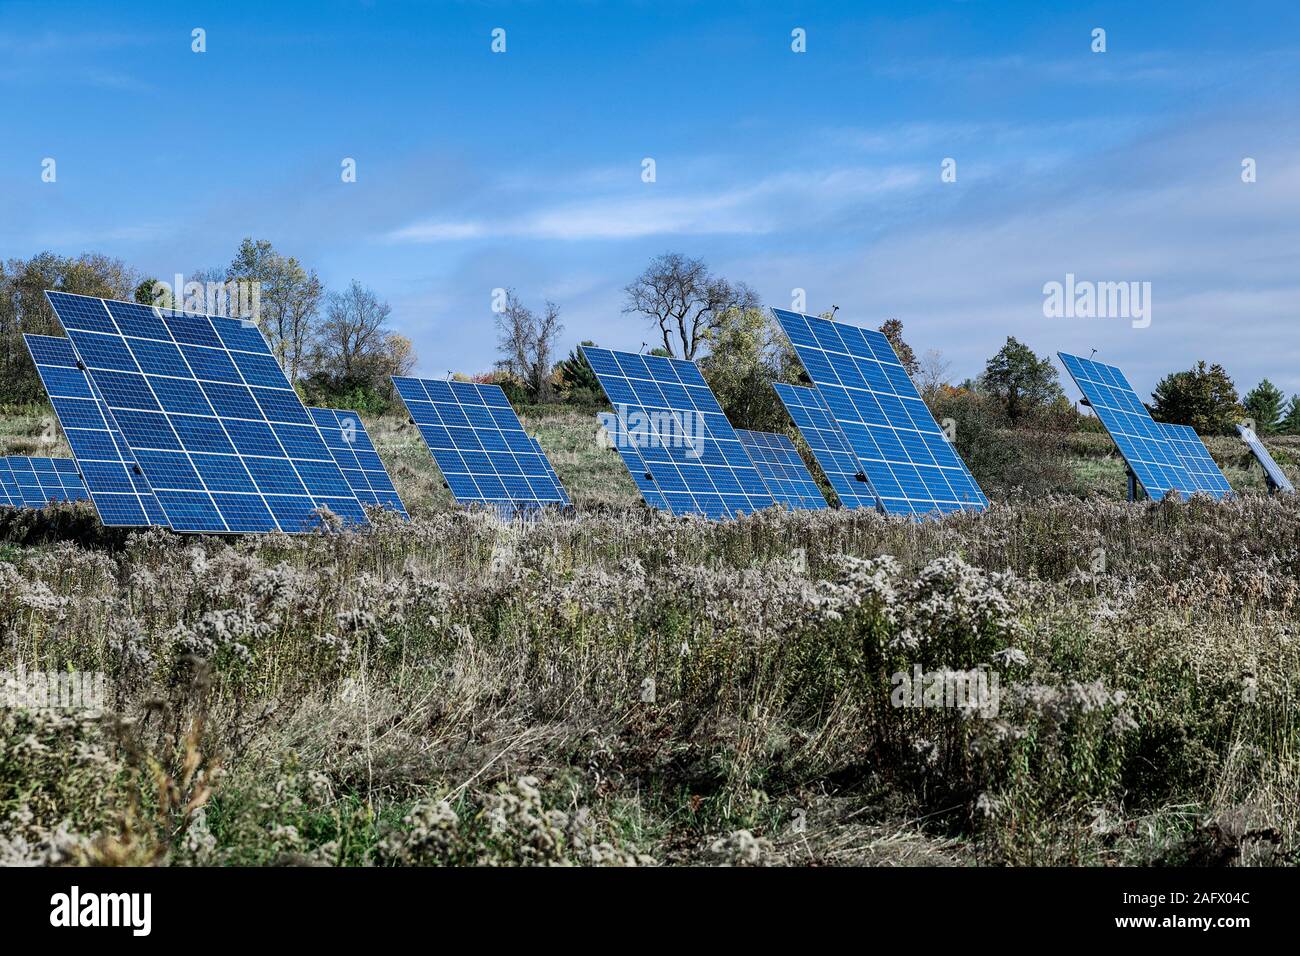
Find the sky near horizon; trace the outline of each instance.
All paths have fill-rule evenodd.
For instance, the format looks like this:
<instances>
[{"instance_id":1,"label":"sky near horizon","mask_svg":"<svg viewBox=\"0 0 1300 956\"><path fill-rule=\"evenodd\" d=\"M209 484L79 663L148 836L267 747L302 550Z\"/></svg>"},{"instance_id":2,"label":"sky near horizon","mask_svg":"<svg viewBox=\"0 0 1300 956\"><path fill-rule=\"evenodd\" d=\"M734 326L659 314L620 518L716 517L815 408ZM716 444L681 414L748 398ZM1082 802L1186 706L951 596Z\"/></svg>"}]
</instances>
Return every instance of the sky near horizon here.
<instances>
[{"instance_id":1,"label":"sky near horizon","mask_svg":"<svg viewBox=\"0 0 1300 956\"><path fill-rule=\"evenodd\" d=\"M2 0L0 13L0 258L102 251L161 279L227 264L243 236L262 238L314 268L332 289L357 279L393 304L393 326L414 341L423 375L488 370L495 357L492 290L511 286L527 304L559 303L565 323L562 352L583 339L630 351L655 340L642 318L622 314L623 288L657 254L671 250L703 258L716 273L751 284L768 305L789 309L799 288L811 313L839 305L839 319L870 327L897 316L914 351L941 350L956 381L976 373L1011 334L1045 355L1067 350L1120 366L1144 396L1161 376L1202 359L1224 363L1242 392L1266 376L1290 394L1300 389L1300 5L1282 2L1088 3L1021 2L805 3L247 3L103 5ZM1045 316L1045 284L1074 281L1150 283L1149 319ZM206 31L206 53L191 51L193 29ZM44 159L56 159L57 181L41 181ZM356 183L342 180L343 159L356 160ZM806 52L793 51L792 30L805 30ZM496 28L505 30L506 52L491 51ZM1105 52L1093 52L1095 28L1105 29ZM654 159L655 182L642 181L644 159ZM944 160L955 160L956 181L943 181ZM1243 160L1253 160L1255 182L1243 182Z\"/></svg>"}]
</instances>

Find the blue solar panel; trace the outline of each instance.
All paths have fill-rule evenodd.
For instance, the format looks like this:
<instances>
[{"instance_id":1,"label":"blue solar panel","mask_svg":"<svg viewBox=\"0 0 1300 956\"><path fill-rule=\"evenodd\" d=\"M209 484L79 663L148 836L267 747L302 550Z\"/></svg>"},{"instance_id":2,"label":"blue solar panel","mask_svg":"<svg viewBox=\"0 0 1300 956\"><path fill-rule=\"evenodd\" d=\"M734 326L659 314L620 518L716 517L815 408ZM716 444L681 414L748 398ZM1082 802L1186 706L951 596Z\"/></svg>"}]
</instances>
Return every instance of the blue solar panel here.
<instances>
[{"instance_id":1,"label":"blue solar panel","mask_svg":"<svg viewBox=\"0 0 1300 956\"><path fill-rule=\"evenodd\" d=\"M616 411L623 430L646 439L636 450L670 511L675 514L702 514L712 518L732 517L775 505L765 484L696 365L691 361L580 346Z\"/></svg>"},{"instance_id":2,"label":"blue solar panel","mask_svg":"<svg viewBox=\"0 0 1300 956\"><path fill-rule=\"evenodd\" d=\"M549 465L526 432L501 388L497 385L398 377L392 380L458 503L487 503L506 516L567 502L567 496L552 476Z\"/></svg>"},{"instance_id":3,"label":"blue solar panel","mask_svg":"<svg viewBox=\"0 0 1300 956\"><path fill-rule=\"evenodd\" d=\"M883 333L775 308L773 312L790 340L834 420L857 457L873 491L885 511L892 514L924 515L962 510L980 511L988 507L988 501L936 422Z\"/></svg>"},{"instance_id":4,"label":"blue solar panel","mask_svg":"<svg viewBox=\"0 0 1300 956\"><path fill-rule=\"evenodd\" d=\"M1189 426L1164 423L1159 423L1182 463L1188 472L1195 486L1192 490L1207 493L1219 499L1232 495L1231 488L1226 478L1213 459L1205 445L1193 428Z\"/></svg>"},{"instance_id":5,"label":"blue solar panel","mask_svg":"<svg viewBox=\"0 0 1300 956\"><path fill-rule=\"evenodd\" d=\"M861 465L816 389L776 382L774 386L781 400L835 492L843 507L879 509L880 505L867 481Z\"/></svg>"},{"instance_id":6,"label":"blue solar panel","mask_svg":"<svg viewBox=\"0 0 1300 956\"><path fill-rule=\"evenodd\" d=\"M654 479L640 455L636 442L640 436L627 433L622 427L616 413L606 412L596 415L597 421L605 430L646 503L657 510L670 510L667 502L655 483Z\"/></svg>"},{"instance_id":7,"label":"blue solar panel","mask_svg":"<svg viewBox=\"0 0 1300 956\"><path fill-rule=\"evenodd\" d=\"M309 532L322 526L322 508L352 524L367 525L364 512L309 415L284 376L259 330L248 322L54 292L46 293L91 381L153 492L172 529L188 532Z\"/></svg>"},{"instance_id":8,"label":"blue solar panel","mask_svg":"<svg viewBox=\"0 0 1300 956\"><path fill-rule=\"evenodd\" d=\"M378 505L396 511L405 517L409 516L358 414L354 411L322 408L308 408L326 444L359 501L368 506Z\"/></svg>"},{"instance_id":9,"label":"blue solar panel","mask_svg":"<svg viewBox=\"0 0 1300 956\"><path fill-rule=\"evenodd\" d=\"M1165 432L1154 420L1118 368L1061 352L1059 356L1097 416L1110 434L1132 472L1136 475L1149 497L1160 501L1173 489L1185 500L1198 487Z\"/></svg>"},{"instance_id":10,"label":"blue solar panel","mask_svg":"<svg viewBox=\"0 0 1300 956\"><path fill-rule=\"evenodd\" d=\"M1276 462L1254 432L1245 425L1239 424L1236 427L1238 432L1264 470L1274 488L1282 492L1295 493L1295 488L1282 469Z\"/></svg>"},{"instance_id":11,"label":"blue solar panel","mask_svg":"<svg viewBox=\"0 0 1300 956\"><path fill-rule=\"evenodd\" d=\"M6 457L0 457L0 506L5 506L15 508L23 507L22 498L14 481L11 469Z\"/></svg>"},{"instance_id":12,"label":"blue solar panel","mask_svg":"<svg viewBox=\"0 0 1300 956\"><path fill-rule=\"evenodd\" d=\"M562 503L566 506L571 505L571 499L559 478L558 474L547 457L539 441L533 436L529 436L537 454L541 457L542 462L545 467L548 474L554 483L561 496Z\"/></svg>"},{"instance_id":13,"label":"blue solar panel","mask_svg":"<svg viewBox=\"0 0 1300 956\"><path fill-rule=\"evenodd\" d=\"M790 439L784 435L750 430L737 429L737 434L775 501L795 510L815 510L827 507L827 502Z\"/></svg>"},{"instance_id":14,"label":"blue solar panel","mask_svg":"<svg viewBox=\"0 0 1300 956\"><path fill-rule=\"evenodd\" d=\"M81 368L74 348L67 338L27 334L24 338L86 484L88 491L103 524L110 526L167 526L167 520L157 500L89 377Z\"/></svg>"},{"instance_id":15,"label":"blue solar panel","mask_svg":"<svg viewBox=\"0 0 1300 956\"><path fill-rule=\"evenodd\" d=\"M1 460L10 480L4 484L14 507L43 508L53 502L89 500L88 492L73 460L52 458L19 456L4 456Z\"/></svg>"}]
</instances>

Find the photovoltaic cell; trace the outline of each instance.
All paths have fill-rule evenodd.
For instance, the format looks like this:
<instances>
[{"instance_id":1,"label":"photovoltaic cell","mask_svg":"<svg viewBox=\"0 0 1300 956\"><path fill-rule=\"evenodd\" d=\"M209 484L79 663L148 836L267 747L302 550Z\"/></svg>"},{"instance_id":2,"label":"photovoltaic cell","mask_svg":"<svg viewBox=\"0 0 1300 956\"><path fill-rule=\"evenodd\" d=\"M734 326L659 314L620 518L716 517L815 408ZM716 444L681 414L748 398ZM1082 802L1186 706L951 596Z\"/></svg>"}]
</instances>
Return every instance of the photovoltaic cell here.
<instances>
[{"instance_id":1,"label":"photovoltaic cell","mask_svg":"<svg viewBox=\"0 0 1300 956\"><path fill-rule=\"evenodd\" d=\"M1160 501L1173 489L1185 500L1198 487L1170 440L1167 432L1152 419L1146 408L1118 368L1061 352L1059 356L1086 399L1111 436L1132 472L1136 475L1149 497Z\"/></svg>"},{"instance_id":2,"label":"photovoltaic cell","mask_svg":"<svg viewBox=\"0 0 1300 956\"><path fill-rule=\"evenodd\" d=\"M1218 499L1231 495L1231 488L1226 478L1213 459L1203 441L1190 426L1163 423L1159 423L1173 447L1178 457L1188 472L1195 486L1192 490L1207 493Z\"/></svg>"},{"instance_id":3,"label":"photovoltaic cell","mask_svg":"<svg viewBox=\"0 0 1300 956\"><path fill-rule=\"evenodd\" d=\"M866 480L860 463L815 388L773 382L777 393L843 506L847 508L879 508L879 503Z\"/></svg>"},{"instance_id":4,"label":"photovoltaic cell","mask_svg":"<svg viewBox=\"0 0 1300 956\"><path fill-rule=\"evenodd\" d=\"M166 517L112 418L86 373L80 368L74 348L68 338L27 334L24 339L67 439L102 523L108 526L167 526Z\"/></svg>"},{"instance_id":5,"label":"photovoltaic cell","mask_svg":"<svg viewBox=\"0 0 1300 956\"><path fill-rule=\"evenodd\" d=\"M392 378L396 388L458 503L489 503L505 516L550 505L564 505L568 498L554 478L544 457L525 430L501 388L497 385L400 377Z\"/></svg>"},{"instance_id":6,"label":"photovoltaic cell","mask_svg":"<svg viewBox=\"0 0 1300 956\"><path fill-rule=\"evenodd\" d=\"M697 513L713 518L732 517L774 505L772 497L695 363L685 360L580 346L616 411L623 432L645 437L636 451L668 508L673 514Z\"/></svg>"},{"instance_id":7,"label":"photovoltaic cell","mask_svg":"<svg viewBox=\"0 0 1300 956\"><path fill-rule=\"evenodd\" d=\"M1268 476L1274 488L1282 492L1295 493L1295 488L1284 472L1271 455L1255 433L1245 425L1239 424L1236 427L1238 432Z\"/></svg>"},{"instance_id":8,"label":"photovoltaic cell","mask_svg":"<svg viewBox=\"0 0 1300 956\"><path fill-rule=\"evenodd\" d=\"M18 456L4 456L0 461L6 476L6 491L14 507L43 508L53 502L89 500L89 495L73 459Z\"/></svg>"},{"instance_id":9,"label":"photovoltaic cell","mask_svg":"<svg viewBox=\"0 0 1300 956\"><path fill-rule=\"evenodd\" d=\"M166 311L143 305L46 292L92 384L157 499L170 527L184 532L309 532L322 526L320 509L327 509L350 524L367 525L364 512L307 411L285 377L259 330L252 323L194 313Z\"/></svg>"},{"instance_id":10,"label":"photovoltaic cell","mask_svg":"<svg viewBox=\"0 0 1300 956\"><path fill-rule=\"evenodd\" d=\"M772 496L778 502L794 510L815 510L827 507L827 502L790 439L784 435L750 430L737 429L737 434Z\"/></svg>"},{"instance_id":11,"label":"photovoltaic cell","mask_svg":"<svg viewBox=\"0 0 1300 956\"><path fill-rule=\"evenodd\" d=\"M308 409L318 427L326 445L359 501L364 505L372 506L377 505L396 511L405 517L409 516L358 414L354 411L313 407Z\"/></svg>"},{"instance_id":12,"label":"photovoltaic cell","mask_svg":"<svg viewBox=\"0 0 1300 956\"><path fill-rule=\"evenodd\" d=\"M774 308L776 318L790 340L838 428L854 452L882 509L891 514L925 515L963 510L979 511L988 507L988 501L936 422L887 339L881 332Z\"/></svg>"},{"instance_id":13,"label":"photovoltaic cell","mask_svg":"<svg viewBox=\"0 0 1300 956\"><path fill-rule=\"evenodd\" d=\"M653 508L666 511L670 509L638 451L617 420L617 415L611 412L598 414L595 419L605 430L646 503Z\"/></svg>"},{"instance_id":14,"label":"photovoltaic cell","mask_svg":"<svg viewBox=\"0 0 1300 956\"><path fill-rule=\"evenodd\" d=\"M540 456L548 474L554 483L561 496L562 503L566 506L571 505L571 499L560 480L558 474L547 457L539 441L535 437L530 436L531 440L536 452Z\"/></svg>"}]
</instances>

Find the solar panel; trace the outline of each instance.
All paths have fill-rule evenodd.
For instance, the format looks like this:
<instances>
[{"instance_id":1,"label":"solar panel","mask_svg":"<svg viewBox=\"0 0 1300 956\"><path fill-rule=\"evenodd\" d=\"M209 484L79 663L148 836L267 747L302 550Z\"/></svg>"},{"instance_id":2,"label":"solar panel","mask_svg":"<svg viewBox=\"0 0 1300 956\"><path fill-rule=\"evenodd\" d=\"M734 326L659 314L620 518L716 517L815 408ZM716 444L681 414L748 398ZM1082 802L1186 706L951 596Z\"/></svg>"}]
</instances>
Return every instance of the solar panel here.
<instances>
[{"instance_id":1,"label":"solar panel","mask_svg":"<svg viewBox=\"0 0 1300 956\"><path fill-rule=\"evenodd\" d=\"M88 492L103 524L107 526L167 526L167 519L120 432L85 371L81 369L72 343L67 338L27 334L24 339L85 481Z\"/></svg>"},{"instance_id":2,"label":"solar panel","mask_svg":"<svg viewBox=\"0 0 1300 956\"><path fill-rule=\"evenodd\" d=\"M1061 352L1059 356L1086 399L1111 436L1131 470L1151 498L1159 500L1175 488L1182 499L1186 499L1198 487L1164 430L1156 423L1118 368Z\"/></svg>"},{"instance_id":3,"label":"solar panel","mask_svg":"<svg viewBox=\"0 0 1300 956\"><path fill-rule=\"evenodd\" d=\"M1203 441L1190 426L1165 423L1159 423L1173 447L1178 457L1188 472L1195 486L1192 490L1207 493L1218 499L1231 495L1231 488L1226 478L1213 459Z\"/></svg>"},{"instance_id":4,"label":"solar panel","mask_svg":"<svg viewBox=\"0 0 1300 956\"><path fill-rule=\"evenodd\" d=\"M1294 493L1295 489L1283 470L1276 462L1252 429L1239 423L1236 427L1238 432L1264 470L1273 488L1279 491L1290 493Z\"/></svg>"},{"instance_id":5,"label":"solar panel","mask_svg":"<svg viewBox=\"0 0 1300 956\"><path fill-rule=\"evenodd\" d=\"M536 453L540 456L548 474L555 484L560 493L562 502L566 506L571 505L571 500L566 490L560 480L558 474L547 457L539 441L533 436L529 437L535 449Z\"/></svg>"},{"instance_id":6,"label":"solar panel","mask_svg":"<svg viewBox=\"0 0 1300 956\"><path fill-rule=\"evenodd\" d=\"M352 490L363 505L384 507L397 512L405 518L409 516L359 416L355 411L312 407L308 409L330 451Z\"/></svg>"},{"instance_id":7,"label":"solar panel","mask_svg":"<svg viewBox=\"0 0 1300 956\"><path fill-rule=\"evenodd\" d=\"M13 476L6 457L0 457L0 505L15 508L22 507L22 498L13 479Z\"/></svg>"},{"instance_id":8,"label":"solar panel","mask_svg":"<svg viewBox=\"0 0 1300 956\"><path fill-rule=\"evenodd\" d=\"M815 510L827 507L827 502L790 439L784 435L737 428L737 434L772 496L778 502L794 510Z\"/></svg>"},{"instance_id":9,"label":"solar panel","mask_svg":"<svg viewBox=\"0 0 1300 956\"><path fill-rule=\"evenodd\" d=\"M322 526L321 508L352 524L367 525L365 514L307 411L287 381L260 331L250 322L54 292L46 292L90 380L153 491L172 529L188 532L308 532Z\"/></svg>"},{"instance_id":10,"label":"solar panel","mask_svg":"<svg viewBox=\"0 0 1300 956\"><path fill-rule=\"evenodd\" d=\"M989 503L966 466L946 438L883 333L797 313L773 309L776 318L790 340L834 420L857 457L876 497L887 513L921 515L987 508Z\"/></svg>"},{"instance_id":11,"label":"solar panel","mask_svg":"<svg viewBox=\"0 0 1300 956\"><path fill-rule=\"evenodd\" d=\"M878 509L879 503L866 480L862 467L816 389L774 382L777 393L839 499L842 507Z\"/></svg>"},{"instance_id":12,"label":"solar panel","mask_svg":"<svg viewBox=\"0 0 1300 956\"><path fill-rule=\"evenodd\" d=\"M8 492L15 507L42 508L54 502L71 502L89 500L89 495L73 459L18 456L4 456L2 460L10 474L11 483Z\"/></svg>"},{"instance_id":13,"label":"solar panel","mask_svg":"<svg viewBox=\"0 0 1300 956\"><path fill-rule=\"evenodd\" d=\"M615 412L597 414L597 421L609 435L615 449L619 455L646 503L657 510L670 510L667 502L655 483L632 438L622 427Z\"/></svg>"},{"instance_id":14,"label":"solar panel","mask_svg":"<svg viewBox=\"0 0 1300 956\"><path fill-rule=\"evenodd\" d=\"M774 505L774 500L696 365L691 361L581 346L611 404L615 407L622 429L646 441L636 449L645 468L651 475L669 511L675 514L699 513L712 518L731 517Z\"/></svg>"},{"instance_id":15,"label":"solar panel","mask_svg":"<svg viewBox=\"0 0 1300 956\"><path fill-rule=\"evenodd\" d=\"M398 377L392 380L458 503L489 503L504 515L567 503L567 495L560 488L543 456L526 432L501 388L497 385Z\"/></svg>"}]
</instances>

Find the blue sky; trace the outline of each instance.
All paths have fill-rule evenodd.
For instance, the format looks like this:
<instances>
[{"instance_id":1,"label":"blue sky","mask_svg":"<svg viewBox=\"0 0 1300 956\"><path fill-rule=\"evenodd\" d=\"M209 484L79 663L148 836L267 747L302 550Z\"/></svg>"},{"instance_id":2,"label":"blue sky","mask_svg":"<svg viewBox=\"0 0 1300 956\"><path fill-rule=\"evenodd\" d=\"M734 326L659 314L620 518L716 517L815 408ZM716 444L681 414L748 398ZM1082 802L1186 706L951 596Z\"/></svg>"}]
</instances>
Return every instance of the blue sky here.
<instances>
[{"instance_id":1,"label":"blue sky","mask_svg":"<svg viewBox=\"0 0 1300 956\"><path fill-rule=\"evenodd\" d=\"M938 348L963 379L1013 334L1041 353L1089 352L1124 368L1140 391L1200 358L1223 362L1243 390L1262 377L1300 393L1300 4L1278 2L1082 3L1019 2L849 3L248 3L110 5L7 1L0 5L0 257L99 250L161 277L227 264L242 236L264 238L313 267L336 289L356 277L393 303L395 327L414 340L425 374L488 369L494 357L491 290L513 286L527 303L559 302L566 325L563 349L587 337L607 347L636 349L652 338L641 319L621 314L622 289L656 253L672 250L704 258L718 273L752 284L770 306L790 307L793 288L805 288L809 312L840 305L840 318L870 326L896 315L917 353ZM1082 280L1152 283L1151 323L1043 316L1043 286L1070 273ZM357 160L357 183L340 181L342 158ZM56 158L58 182L41 182L41 160ZM207 53L191 53L192 28L206 29ZM807 30L807 53L791 51L791 30ZM491 53L491 31L505 29L507 53ZM1257 182L1241 182L1243 158L1257 161ZM957 182L941 182L943 159L957 160ZM657 182L641 182L643 158L656 160ZM1095 27L1106 29L1106 53L1090 51Z\"/></svg>"}]
</instances>

